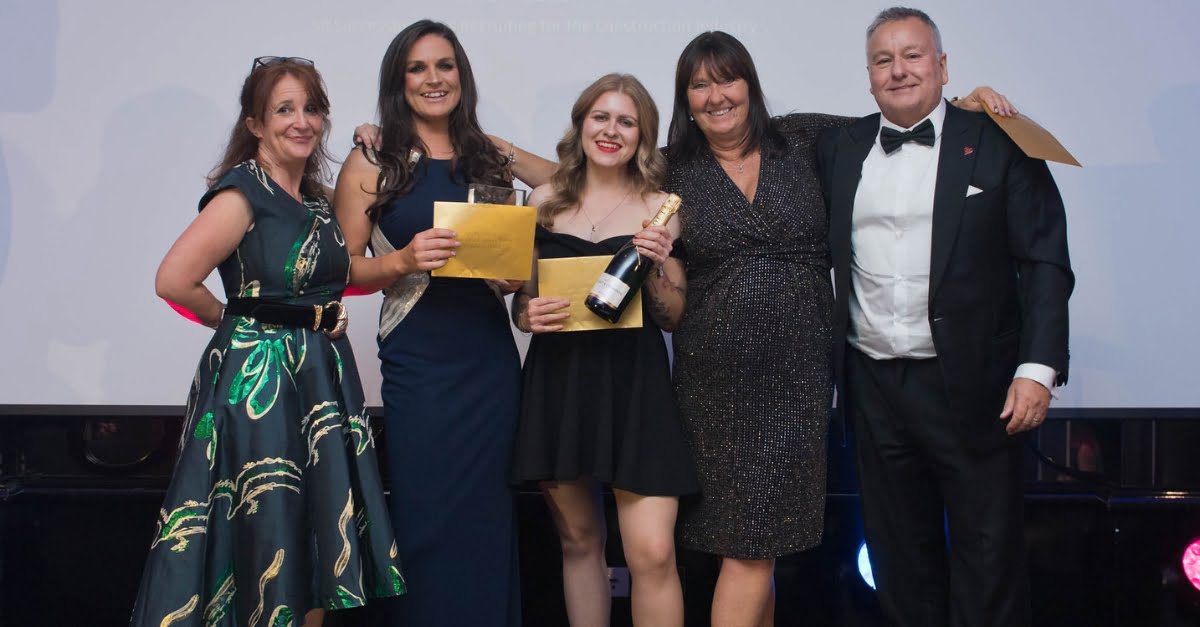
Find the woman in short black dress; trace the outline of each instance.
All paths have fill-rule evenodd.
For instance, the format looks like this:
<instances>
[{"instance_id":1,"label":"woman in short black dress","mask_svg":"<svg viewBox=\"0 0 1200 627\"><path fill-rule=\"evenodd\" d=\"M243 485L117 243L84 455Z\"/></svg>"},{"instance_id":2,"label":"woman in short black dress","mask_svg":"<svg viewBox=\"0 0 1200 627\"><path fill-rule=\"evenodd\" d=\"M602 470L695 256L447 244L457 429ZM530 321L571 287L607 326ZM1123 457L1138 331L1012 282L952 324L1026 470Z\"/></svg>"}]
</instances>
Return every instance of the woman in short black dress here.
<instances>
[{"instance_id":1,"label":"woman in short black dress","mask_svg":"<svg viewBox=\"0 0 1200 627\"><path fill-rule=\"evenodd\" d=\"M514 460L516 481L540 481L559 532L563 553L564 588L569 620L575 627L609 624L609 586L604 558L604 517L597 501L599 483L613 487L623 544L632 582L631 598L634 624L660 626L683 625L682 593L674 559L673 533L679 495L694 492L697 486L672 397L667 349L660 328L672 330L683 310L684 277L681 264L669 255L678 226L643 228L667 196L658 191L665 165L655 143L659 116L648 93L633 76L612 74L601 78L583 92L572 109L572 126L557 148L562 165L550 184L536 189L530 201L540 208L537 248L540 258L612 255L630 240L660 271L649 278L643 289L643 327L561 333L567 300L538 296L536 280L527 283L514 299L514 321L520 329L534 333L524 367L524 393Z\"/></svg>"}]
</instances>

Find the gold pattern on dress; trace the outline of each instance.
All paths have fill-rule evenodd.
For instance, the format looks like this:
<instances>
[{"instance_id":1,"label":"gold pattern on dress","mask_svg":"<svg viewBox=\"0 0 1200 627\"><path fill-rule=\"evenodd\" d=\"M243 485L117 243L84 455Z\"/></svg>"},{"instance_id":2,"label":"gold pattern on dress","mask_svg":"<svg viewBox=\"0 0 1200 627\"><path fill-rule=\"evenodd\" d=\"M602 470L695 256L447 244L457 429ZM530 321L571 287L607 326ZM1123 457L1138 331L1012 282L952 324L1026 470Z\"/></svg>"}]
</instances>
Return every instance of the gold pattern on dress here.
<instances>
[{"instance_id":1,"label":"gold pattern on dress","mask_svg":"<svg viewBox=\"0 0 1200 627\"><path fill-rule=\"evenodd\" d=\"M184 444L188 439L192 432L195 426L194 422L197 408L196 401L199 396L200 385L201 383L200 369L198 368L194 374L184 414L184 422L180 434L177 451L182 451ZM214 349L213 352L220 352Z\"/></svg>"},{"instance_id":2,"label":"gold pattern on dress","mask_svg":"<svg viewBox=\"0 0 1200 627\"><path fill-rule=\"evenodd\" d=\"M258 604L249 619L248 626L253 627L257 624L263 613L265 604L265 586L278 576L281 570L285 555L284 549L279 549L275 554L273 561L267 569L260 577L258 587L258 591L260 599Z\"/></svg>"},{"instance_id":3,"label":"gold pattern on dress","mask_svg":"<svg viewBox=\"0 0 1200 627\"><path fill-rule=\"evenodd\" d=\"M269 194L274 195L274 191L271 186L269 176L265 169L260 166L255 159L251 159L245 162L246 169L263 187Z\"/></svg>"},{"instance_id":4,"label":"gold pattern on dress","mask_svg":"<svg viewBox=\"0 0 1200 627\"><path fill-rule=\"evenodd\" d=\"M349 562L351 554L351 544L347 532L348 527L350 524L354 514L354 508L353 493L351 489L347 491L348 496L346 504L338 520L339 531L343 543L343 547L334 567L334 573L337 578L342 576Z\"/></svg>"},{"instance_id":5,"label":"gold pattern on dress","mask_svg":"<svg viewBox=\"0 0 1200 627\"><path fill-rule=\"evenodd\" d=\"M340 352L335 344L331 344L330 347L335 357L336 371L336 378L335 382L340 385L343 381L343 361Z\"/></svg>"},{"instance_id":6,"label":"gold pattern on dress","mask_svg":"<svg viewBox=\"0 0 1200 627\"><path fill-rule=\"evenodd\" d=\"M354 455L361 455L369 449L375 447L375 435L371 430L371 419L365 416L346 416L346 424L349 425L351 436L355 438Z\"/></svg>"},{"instance_id":7,"label":"gold pattern on dress","mask_svg":"<svg viewBox=\"0 0 1200 627\"><path fill-rule=\"evenodd\" d=\"M397 544L394 540L389 550L389 557L395 560L398 556L398 549Z\"/></svg>"},{"instance_id":8,"label":"gold pattern on dress","mask_svg":"<svg viewBox=\"0 0 1200 627\"><path fill-rule=\"evenodd\" d=\"M207 627L214 627L224 620L232 604L236 590L234 583L234 577L231 572L224 579L211 600L206 606L203 614L204 622Z\"/></svg>"},{"instance_id":9,"label":"gold pattern on dress","mask_svg":"<svg viewBox=\"0 0 1200 627\"><path fill-rule=\"evenodd\" d=\"M163 542L175 541L176 543L170 550L177 553L183 553L189 546L188 536L206 533L206 526L208 515L209 503L187 500L183 505L168 512L164 509L160 509L160 519L157 524L155 536L150 548L153 549Z\"/></svg>"},{"instance_id":10,"label":"gold pattern on dress","mask_svg":"<svg viewBox=\"0 0 1200 627\"><path fill-rule=\"evenodd\" d=\"M213 469L215 462L215 453L217 448L218 432L214 421L211 434L211 439L205 451L209 470Z\"/></svg>"},{"instance_id":11,"label":"gold pattern on dress","mask_svg":"<svg viewBox=\"0 0 1200 627\"><path fill-rule=\"evenodd\" d=\"M286 613L290 616L287 606L281 605L276 607L269 618L268 625L272 627L279 623L280 618ZM287 624L289 626L294 625L294 620L289 620Z\"/></svg>"},{"instance_id":12,"label":"gold pattern on dress","mask_svg":"<svg viewBox=\"0 0 1200 627\"><path fill-rule=\"evenodd\" d=\"M310 411L302 420L300 426L302 433L308 432L308 467L315 466L319 461L319 453L317 447L320 440L330 433L342 430L341 417L337 401L326 401L312 407Z\"/></svg>"},{"instance_id":13,"label":"gold pattern on dress","mask_svg":"<svg viewBox=\"0 0 1200 627\"><path fill-rule=\"evenodd\" d=\"M251 353L246 358L230 385L230 403L245 401L245 409L250 420L257 420L268 413L278 398L285 373L290 383L295 384L295 374L302 365L306 354L306 334L302 332L297 334L290 329L273 328L269 325L257 323L253 318L241 317L235 326L230 346L235 349L250 349Z\"/></svg>"},{"instance_id":14,"label":"gold pattern on dress","mask_svg":"<svg viewBox=\"0 0 1200 627\"><path fill-rule=\"evenodd\" d=\"M302 471L299 466L290 460L279 458L268 458L245 464L243 472L239 474L236 480L222 480L216 483L210 495L210 500L220 497L229 498L232 505L226 519L232 519L242 505L249 503L246 514L255 514L258 510L258 502L255 498L277 488L287 489L299 494ZM269 481L258 485L253 482L268 479L277 479L281 478L291 482ZM262 469L265 465L273 468Z\"/></svg>"},{"instance_id":15,"label":"gold pattern on dress","mask_svg":"<svg viewBox=\"0 0 1200 627\"><path fill-rule=\"evenodd\" d=\"M366 604L366 600L362 596L355 594L343 585L338 585L338 596L344 599L350 599L352 602L343 604L342 607L357 607Z\"/></svg>"},{"instance_id":16,"label":"gold pattern on dress","mask_svg":"<svg viewBox=\"0 0 1200 627\"><path fill-rule=\"evenodd\" d=\"M258 298L261 294L261 281L256 279L247 284L242 284L240 292L243 298Z\"/></svg>"},{"instance_id":17,"label":"gold pattern on dress","mask_svg":"<svg viewBox=\"0 0 1200 627\"><path fill-rule=\"evenodd\" d=\"M194 610L197 606L199 601L199 595L193 595L185 605L179 609L165 616L160 623L160 627L166 627L179 622L187 618Z\"/></svg>"}]
</instances>

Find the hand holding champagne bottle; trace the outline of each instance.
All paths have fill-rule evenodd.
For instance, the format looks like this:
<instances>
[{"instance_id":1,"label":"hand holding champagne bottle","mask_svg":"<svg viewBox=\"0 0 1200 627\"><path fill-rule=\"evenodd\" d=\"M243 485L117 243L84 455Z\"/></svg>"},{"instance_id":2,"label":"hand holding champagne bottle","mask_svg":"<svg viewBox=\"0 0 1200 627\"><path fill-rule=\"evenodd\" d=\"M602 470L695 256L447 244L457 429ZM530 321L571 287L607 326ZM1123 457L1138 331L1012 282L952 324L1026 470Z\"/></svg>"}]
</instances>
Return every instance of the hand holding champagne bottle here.
<instances>
[{"instance_id":1,"label":"hand holding champagne bottle","mask_svg":"<svg viewBox=\"0 0 1200 627\"><path fill-rule=\"evenodd\" d=\"M588 309L603 319L613 323L617 322L633 297L641 287L652 268L657 266L666 260L654 260L645 255L639 245L639 237L648 232L644 230L617 252L605 271L597 281L585 302ZM664 227L678 210L682 202L681 197L671 193L647 226L647 230L656 227Z\"/></svg>"}]
</instances>

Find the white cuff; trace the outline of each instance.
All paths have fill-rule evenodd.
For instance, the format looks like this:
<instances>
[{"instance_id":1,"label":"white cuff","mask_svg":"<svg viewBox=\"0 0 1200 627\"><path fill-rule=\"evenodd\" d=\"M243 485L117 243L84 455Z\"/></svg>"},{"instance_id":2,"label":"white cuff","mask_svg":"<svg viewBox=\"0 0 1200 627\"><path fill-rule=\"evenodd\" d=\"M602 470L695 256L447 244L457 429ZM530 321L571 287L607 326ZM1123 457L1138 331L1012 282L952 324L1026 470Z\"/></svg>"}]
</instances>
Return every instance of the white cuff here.
<instances>
[{"instance_id":1,"label":"white cuff","mask_svg":"<svg viewBox=\"0 0 1200 627\"><path fill-rule=\"evenodd\" d=\"M1033 380L1041 384L1053 393L1055 386L1054 384L1057 378L1057 372L1052 368L1048 366L1031 362L1027 362L1019 365L1015 373L1014 378L1025 378Z\"/></svg>"}]
</instances>

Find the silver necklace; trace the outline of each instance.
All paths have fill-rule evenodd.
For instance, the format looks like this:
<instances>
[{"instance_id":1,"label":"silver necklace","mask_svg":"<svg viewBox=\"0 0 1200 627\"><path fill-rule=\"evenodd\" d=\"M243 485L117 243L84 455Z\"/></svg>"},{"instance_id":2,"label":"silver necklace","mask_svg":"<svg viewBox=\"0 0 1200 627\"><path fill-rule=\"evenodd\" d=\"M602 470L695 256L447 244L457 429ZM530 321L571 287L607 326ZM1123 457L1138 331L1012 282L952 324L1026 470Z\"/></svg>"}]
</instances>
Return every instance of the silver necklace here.
<instances>
[{"instance_id":1,"label":"silver necklace","mask_svg":"<svg viewBox=\"0 0 1200 627\"><path fill-rule=\"evenodd\" d=\"M627 189L626 193L622 198L604 217L597 221L593 222L584 209L582 202L579 207L579 211L587 221L590 226L589 240L594 242L595 233L599 224L607 220L615 211L620 206L625 202L631 190Z\"/></svg>"},{"instance_id":2,"label":"silver necklace","mask_svg":"<svg viewBox=\"0 0 1200 627\"><path fill-rule=\"evenodd\" d=\"M744 156L740 159L736 161L736 163L732 160L727 160L722 158L718 156L717 158L719 162L723 163L727 163L736 166L736 170L739 175L744 174L744 166L747 156Z\"/></svg>"}]
</instances>

